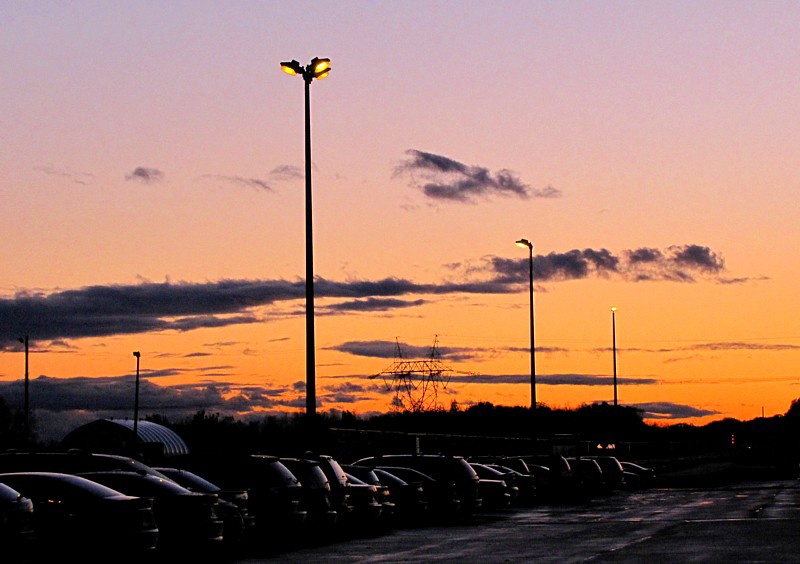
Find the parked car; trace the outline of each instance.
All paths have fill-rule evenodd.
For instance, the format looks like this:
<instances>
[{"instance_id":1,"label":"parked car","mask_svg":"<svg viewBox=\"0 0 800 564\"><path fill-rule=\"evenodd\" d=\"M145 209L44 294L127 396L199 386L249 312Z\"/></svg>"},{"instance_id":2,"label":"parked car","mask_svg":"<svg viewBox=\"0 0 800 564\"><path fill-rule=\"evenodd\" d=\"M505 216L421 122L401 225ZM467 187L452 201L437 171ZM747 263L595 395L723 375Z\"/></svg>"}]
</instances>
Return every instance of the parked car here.
<instances>
[{"instance_id":1,"label":"parked car","mask_svg":"<svg viewBox=\"0 0 800 564\"><path fill-rule=\"evenodd\" d=\"M243 541L252 532L255 525L255 518L248 512L248 492L244 490L224 490L215 484L196 474L189 471L175 468L159 467L155 469L176 483L193 492L199 493L214 494L218 496L219 500L216 510L224 525L223 537L226 544L237 544Z\"/></svg>"},{"instance_id":2,"label":"parked car","mask_svg":"<svg viewBox=\"0 0 800 564\"><path fill-rule=\"evenodd\" d=\"M555 454L551 455L537 455L522 457L531 471L544 480L542 487L543 498L551 502L570 502L585 499L584 494L568 461L564 456ZM547 468L546 472L540 469Z\"/></svg>"},{"instance_id":3,"label":"parked car","mask_svg":"<svg viewBox=\"0 0 800 564\"><path fill-rule=\"evenodd\" d=\"M34 508L34 526L38 540L38 549L45 554L62 556L77 553L84 558L110 552L132 556L140 551L155 549L159 534L153 512L151 499L130 496L82 477L51 472L0 473L0 481L30 499Z\"/></svg>"},{"instance_id":4,"label":"parked car","mask_svg":"<svg viewBox=\"0 0 800 564\"><path fill-rule=\"evenodd\" d=\"M260 455L224 455L216 456L192 457L179 461L178 466L201 475L226 490L247 490L249 511L255 518L258 537L268 536L273 540L285 538L298 532L307 518L307 512L300 506L302 494L301 482L276 456Z\"/></svg>"},{"instance_id":5,"label":"parked car","mask_svg":"<svg viewBox=\"0 0 800 564\"><path fill-rule=\"evenodd\" d=\"M505 477L501 472L486 465L478 463L470 463L470 465L475 471L480 479L479 486L484 508L491 509L505 508L511 505L512 501L515 501L519 494L519 489L515 486L508 484L512 480L506 481Z\"/></svg>"},{"instance_id":6,"label":"parked car","mask_svg":"<svg viewBox=\"0 0 800 564\"><path fill-rule=\"evenodd\" d=\"M299 479L301 486L301 509L307 512L307 519L309 527L313 529L315 534L323 540L333 535L333 529L337 523L339 517L331 502L331 487L328 479L317 461L307 459L287 458L281 458L281 462Z\"/></svg>"},{"instance_id":7,"label":"parked car","mask_svg":"<svg viewBox=\"0 0 800 564\"><path fill-rule=\"evenodd\" d=\"M307 453L309 458L317 462L320 468L327 478L331 489L331 503L334 510L336 510L339 517L339 525L349 521L354 509L352 501L350 498L351 492L348 488L348 483L346 474L337 461L332 457L328 455L316 455L311 453Z\"/></svg>"},{"instance_id":8,"label":"parked car","mask_svg":"<svg viewBox=\"0 0 800 564\"><path fill-rule=\"evenodd\" d=\"M378 488L361 480L350 474L345 473L347 480L347 486L350 502L353 509L351 513L351 518L354 525L360 529L367 529L371 531L375 528L385 523L383 511L383 506L378 500Z\"/></svg>"},{"instance_id":9,"label":"parked car","mask_svg":"<svg viewBox=\"0 0 800 564\"><path fill-rule=\"evenodd\" d=\"M638 477L640 487L649 487L656 479L656 473L653 468L645 467L635 463L626 461L620 461L621 466L626 473L634 474Z\"/></svg>"},{"instance_id":10,"label":"parked car","mask_svg":"<svg viewBox=\"0 0 800 564\"><path fill-rule=\"evenodd\" d=\"M523 473L500 464L490 464L485 465L496 470L502 475L505 481L518 489L518 494L516 501L518 504L531 505L538 501L537 478L531 474Z\"/></svg>"},{"instance_id":11,"label":"parked car","mask_svg":"<svg viewBox=\"0 0 800 564\"><path fill-rule=\"evenodd\" d=\"M588 497L604 494L610 490L602 469L596 460L588 458L580 458L569 458L568 460L573 471L580 486Z\"/></svg>"},{"instance_id":12,"label":"parked car","mask_svg":"<svg viewBox=\"0 0 800 564\"><path fill-rule=\"evenodd\" d=\"M617 489L621 488L625 485L624 474L624 470L618 459L612 456L591 456L587 458L597 461L597 462L602 470L606 486L612 489Z\"/></svg>"},{"instance_id":13,"label":"parked car","mask_svg":"<svg viewBox=\"0 0 800 564\"><path fill-rule=\"evenodd\" d=\"M27 560L31 547L31 543L34 539L33 518L33 505L32 501L6 484L0 483L0 549L10 561L22 561Z\"/></svg>"},{"instance_id":14,"label":"parked car","mask_svg":"<svg viewBox=\"0 0 800 564\"><path fill-rule=\"evenodd\" d=\"M460 512L469 513L481 507L481 500L479 492L479 479L476 473L463 457L438 455L414 454L395 454L364 458L355 462L356 465L377 467L388 466L398 466L411 468L424 473L440 482L453 485L460 501Z\"/></svg>"},{"instance_id":15,"label":"parked car","mask_svg":"<svg viewBox=\"0 0 800 564\"><path fill-rule=\"evenodd\" d=\"M150 474L165 478L161 473L133 458L116 455L89 453L81 450L72 450L68 452L35 453L17 452L10 452L0 453L0 472L53 472L69 474L98 471L128 471L143 474Z\"/></svg>"},{"instance_id":16,"label":"parked car","mask_svg":"<svg viewBox=\"0 0 800 564\"><path fill-rule=\"evenodd\" d=\"M454 482L438 481L424 473L414 469L396 466L376 466L374 469L388 472L411 485L417 485L423 490L423 498L428 511L428 516L434 518L448 518L458 514L461 506L461 502Z\"/></svg>"},{"instance_id":17,"label":"parked car","mask_svg":"<svg viewBox=\"0 0 800 564\"><path fill-rule=\"evenodd\" d=\"M89 472L81 474L81 476L129 495L153 498L153 509L160 533L159 548L176 548L205 549L223 541L223 523L216 513L218 501L216 494L194 493L170 480L152 475L121 471L110 471L106 472Z\"/></svg>"},{"instance_id":18,"label":"parked car","mask_svg":"<svg viewBox=\"0 0 800 564\"><path fill-rule=\"evenodd\" d=\"M374 467L373 471L383 485L389 489L392 501L395 505L395 514L398 521L404 524L418 522L427 516L428 505L421 481L409 483L389 471Z\"/></svg>"},{"instance_id":19,"label":"parked car","mask_svg":"<svg viewBox=\"0 0 800 564\"><path fill-rule=\"evenodd\" d=\"M382 507L381 516L381 520L385 523L389 522L395 517L396 506L393 500L389 487L383 484L374 469L366 467L362 467L351 465L341 465L348 478L348 483L352 484L351 476L363 482L376 488L375 497Z\"/></svg>"}]
</instances>

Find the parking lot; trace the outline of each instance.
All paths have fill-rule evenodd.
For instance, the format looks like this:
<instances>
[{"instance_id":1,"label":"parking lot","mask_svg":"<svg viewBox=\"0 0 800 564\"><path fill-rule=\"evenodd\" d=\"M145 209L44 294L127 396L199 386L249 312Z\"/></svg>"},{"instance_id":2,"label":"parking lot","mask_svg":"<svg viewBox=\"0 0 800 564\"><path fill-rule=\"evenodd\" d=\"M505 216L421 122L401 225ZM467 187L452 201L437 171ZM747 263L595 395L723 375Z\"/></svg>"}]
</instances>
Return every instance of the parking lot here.
<instances>
[{"instance_id":1,"label":"parking lot","mask_svg":"<svg viewBox=\"0 0 800 564\"><path fill-rule=\"evenodd\" d=\"M349 562L449 561L628 562L800 562L800 482L787 481L749 482L731 486L705 489L655 489L632 492L617 492L585 504L567 505L543 505L532 508L478 514L459 525L391 530L382 535L282 553L270 558L247 561L316 562L328 561Z\"/></svg>"}]
</instances>

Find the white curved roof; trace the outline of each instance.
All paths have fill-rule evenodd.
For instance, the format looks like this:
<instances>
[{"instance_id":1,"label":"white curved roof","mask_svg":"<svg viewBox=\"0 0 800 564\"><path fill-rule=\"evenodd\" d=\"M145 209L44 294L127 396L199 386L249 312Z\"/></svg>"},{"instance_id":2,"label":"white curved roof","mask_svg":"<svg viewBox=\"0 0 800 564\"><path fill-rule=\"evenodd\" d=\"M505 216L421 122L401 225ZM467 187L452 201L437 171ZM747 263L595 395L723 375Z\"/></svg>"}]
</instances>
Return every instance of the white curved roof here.
<instances>
[{"instance_id":1,"label":"white curved roof","mask_svg":"<svg viewBox=\"0 0 800 564\"><path fill-rule=\"evenodd\" d=\"M139 439L143 442L156 443L160 443L164 445L164 455L171 456L189 454L188 446L178 434L164 426L154 422L139 420L137 432ZM105 419L111 423L117 424L128 429L132 432L134 427L132 419L113 419Z\"/></svg>"}]
</instances>

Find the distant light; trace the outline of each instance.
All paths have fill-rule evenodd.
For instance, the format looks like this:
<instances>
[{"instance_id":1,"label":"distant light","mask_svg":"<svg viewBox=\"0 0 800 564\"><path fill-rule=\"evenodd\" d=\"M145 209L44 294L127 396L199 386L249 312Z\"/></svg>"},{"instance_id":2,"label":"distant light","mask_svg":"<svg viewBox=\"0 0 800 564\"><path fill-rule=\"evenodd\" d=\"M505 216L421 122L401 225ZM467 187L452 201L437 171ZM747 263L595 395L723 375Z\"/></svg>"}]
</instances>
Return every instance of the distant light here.
<instances>
[{"instance_id":1,"label":"distant light","mask_svg":"<svg viewBox=\"0 0 800 564\"><path fill-rule=\"evenodd\" d=\"M533 246L531 242L526 239L519 239L521 240L516 241L516 245L523 248L527 248L532 250Z\"/></svg>"},{"instance_id":2,"label":"distant light","mask_svg":"<svg viewBox=\"0 0 800 564\"><path fill-rule=\"evenodd\" d=\"M331 73L328 71L326 71L321 74L315 76L316 80L320 80L328 76Z\"/></svg>"},{"instance_id":3,"label":"distant light","mask_svg":"<svg viewBox=\"0 0 800 564\"><path fill-rule=\"evenodd\" d=\"M613 307L611 308L612 312L614 312L618 309L615 307Z\"/></svg>"}]
</instances>

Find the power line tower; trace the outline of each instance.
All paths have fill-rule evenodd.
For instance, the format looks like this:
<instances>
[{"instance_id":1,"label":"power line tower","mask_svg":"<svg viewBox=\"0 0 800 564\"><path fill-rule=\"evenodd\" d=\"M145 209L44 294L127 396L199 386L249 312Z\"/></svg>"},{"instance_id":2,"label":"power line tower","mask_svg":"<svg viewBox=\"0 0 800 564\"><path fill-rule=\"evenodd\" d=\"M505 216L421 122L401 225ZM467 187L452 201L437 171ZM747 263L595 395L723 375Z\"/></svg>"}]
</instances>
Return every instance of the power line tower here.
<instances>
[{"instance_id":1,"label":"power line tower","mask_svg":"<svg viewBox=\"0 0 800 564\"><path fill-rule=\"evenodd\" d=\"M450 379L449 375L453 370L441 362L438 347L438 334L431 349L428 358L424 359L405 360L400 344L396 337L396 361L381 372L370 377L371 379L382 377L389 391L393 389L395 394L392 403L393 409L399 411L407 410L413 412L427 411L441 408L438 399L439 388L445 389Z\"/></svg>"}]
</instances>

